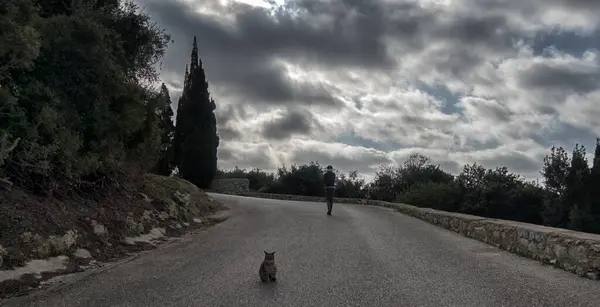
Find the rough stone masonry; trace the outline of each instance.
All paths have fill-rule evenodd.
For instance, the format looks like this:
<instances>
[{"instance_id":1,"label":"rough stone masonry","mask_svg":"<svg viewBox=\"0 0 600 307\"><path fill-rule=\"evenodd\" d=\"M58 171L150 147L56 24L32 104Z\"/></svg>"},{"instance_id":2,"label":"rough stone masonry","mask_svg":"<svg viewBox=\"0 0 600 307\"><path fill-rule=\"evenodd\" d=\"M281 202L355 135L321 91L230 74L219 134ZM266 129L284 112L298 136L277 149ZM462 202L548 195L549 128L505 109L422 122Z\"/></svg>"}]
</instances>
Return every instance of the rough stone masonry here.
<instances>
[{"instance_id":1,"label":"rough stone masonry","mask_svg":"<svg viewBox=\"0 0 600 307\"><path fill-rule=\"evenodd\" d=\"M211 182L211 191L218 193L238 195L244 194L249 192L249 179L244 179L233 178L229 179L216 179Z\"/></svg>"},{"instance_id":2,"label":"rough stone masonry","mask_svg":"<svg viewBox=\"0 0 600 307\"><path fill-rule=\"evenodd\" d=\"M401 212L424 220L428 222L445 228L514 253L523 256L543 262L590 279L600 280L600 235L591 234L563 229L505 220L490 219L462 214L445 212L436 210L416 207L403 204L391 204L395 209Z\"/></svg>"}]
</instances>

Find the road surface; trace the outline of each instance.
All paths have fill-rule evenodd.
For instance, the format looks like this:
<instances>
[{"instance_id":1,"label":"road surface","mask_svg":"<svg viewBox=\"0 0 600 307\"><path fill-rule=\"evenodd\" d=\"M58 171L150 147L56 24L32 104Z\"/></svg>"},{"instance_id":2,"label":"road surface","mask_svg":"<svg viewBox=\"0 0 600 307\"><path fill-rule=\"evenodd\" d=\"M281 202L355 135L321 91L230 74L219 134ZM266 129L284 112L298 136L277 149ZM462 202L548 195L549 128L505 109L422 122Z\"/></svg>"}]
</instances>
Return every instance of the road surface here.
<instances>
[{"instance_id":1,"label":"road surface","mask_svg":"<svg viewBox=\"0 0 600 307\"><path fill-rule=\"evenodd\" d=\"M335 203L332 216L327 216L325 203L293 202L210 194L215 198L228 204L233 210L233 217L201 233L189 236L178 242L144 254L134 260L109 269L63 288L25 299L20 298L6 302L6 306L318 306L454 306L466 307L600 306L600 282L590 280L519 257L385 208ZM257 273L265 251L275 251L278 276L276 283L261 284Z\"/></svg>"}]
</instances>

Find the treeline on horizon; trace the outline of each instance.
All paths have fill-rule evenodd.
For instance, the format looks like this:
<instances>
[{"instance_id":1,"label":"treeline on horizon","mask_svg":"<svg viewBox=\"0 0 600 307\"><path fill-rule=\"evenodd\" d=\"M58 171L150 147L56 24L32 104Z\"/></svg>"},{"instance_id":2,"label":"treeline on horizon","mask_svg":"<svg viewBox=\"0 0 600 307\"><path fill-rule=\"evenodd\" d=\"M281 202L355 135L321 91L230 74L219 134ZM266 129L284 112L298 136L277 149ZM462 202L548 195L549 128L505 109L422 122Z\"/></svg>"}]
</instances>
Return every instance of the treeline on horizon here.
<instances>
[{"instance_id":1,"label":"treeline on horizon","mask_svg":"<svg viewBox=\"0 0 600 307\"><path fill-rule=\"evenodd\" d=\"M461 173L455 176L441 169L439 165L433 164L429 158L420 154L413 154L400 166L382 165L376 173L372 182L366 182L355 170L347 174L337 172L336 197L345 198L364 198L405 203L416 206L475 215L484 217L510 220L595 233L600 233L600 139L597 139L592 164L586 160L586 149L582 146L576 145L570 157L563 147L553 147L544 159L541 174L543 178L543 185L527 181L522 176L509 172L506 166L489 169L477 164L465 165ZM302 165L281 166L274 174L257 169L248 170L236 168L232 170L217 170L216 178L248 178L251 191L266 193L312 196L324 196L323 181L324 169L317 161Z\"/></svg>"},{"instance_id":2,"label":"treeline on horizon","mask_svg":"<svg viewBox=\"0 0 600 307\"><path fill-rule=\"evenodd\" d=\"M184 89L178 104L177 125L173 123L170 95L165 84L161 85L157 68L171 40L170 36L146 15L130 0L92 0L70 1L42 0L0 0L0 154L0 190L15 187L30 193L50 197L68 197L81 194L88 197L135 184L148 172L166 175L177 174L202 188L208 187L216 172L219 138L216 132L215 103L210 94L194 37L190 63L186 69Z\"/></svg>"}]
</instances>

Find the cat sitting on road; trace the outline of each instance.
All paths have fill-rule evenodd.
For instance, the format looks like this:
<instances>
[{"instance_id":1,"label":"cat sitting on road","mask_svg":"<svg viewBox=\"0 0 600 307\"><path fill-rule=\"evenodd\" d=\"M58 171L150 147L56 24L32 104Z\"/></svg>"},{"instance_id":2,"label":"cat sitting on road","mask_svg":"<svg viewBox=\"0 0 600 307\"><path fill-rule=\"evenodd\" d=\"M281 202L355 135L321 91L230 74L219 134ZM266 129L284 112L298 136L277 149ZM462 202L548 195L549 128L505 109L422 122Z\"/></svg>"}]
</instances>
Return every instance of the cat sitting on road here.
<instances>
[{"instance_id":1,"label":"cat sitting on road","mask_svg":"<svg viewBox=\"0 0 600 307\"><path fill-rule=\"evenodd\" d=\"M274 259L274 256L275 252L269 253L265 252L264 250L265 257L259 268L259 274L260 278L263 282L267 282L269 279L273 281L276 281L276 273L277 271Z\"/></svg>"}]
</instances>

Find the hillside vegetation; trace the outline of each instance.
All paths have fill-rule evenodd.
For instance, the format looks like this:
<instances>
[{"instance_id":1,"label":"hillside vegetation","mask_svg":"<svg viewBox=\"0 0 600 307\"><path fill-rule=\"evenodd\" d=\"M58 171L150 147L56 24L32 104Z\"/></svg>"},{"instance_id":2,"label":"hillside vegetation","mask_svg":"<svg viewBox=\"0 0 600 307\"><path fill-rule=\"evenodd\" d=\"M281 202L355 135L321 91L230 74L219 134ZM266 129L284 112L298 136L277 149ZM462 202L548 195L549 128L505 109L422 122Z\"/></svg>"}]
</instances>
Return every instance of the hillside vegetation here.
<instances>
[{"instance_id":1,"label":"hillside vegetation","mask_svg":"<svg viewBox=\"0 0 600 307\"><path fill-rule=\"evenodd\" d=\"M65 195L71 193L93 193L128 180L125 174L140 173L154 167L159 157L162 130L159 123L162 112L170 101L166 101L162 91L153 84L159 79L155 67L165 52L170 38L144 15L138 13L137 7L131 3L124 3L119 7L116 0L71 2L66 1L1 0L0 26L4 31L0 45L1 72L0 79L0 177L7 177L16 185L30 191L47 195Z\"/></svg>"},{"instance_id":2,"label":"hillside vegetation","mask_svg":"<svg viewBox=\"0 0 600 307\"><path fill-rule=\"evenodd\" d=\"M354 171L347 174L338 173L336 197L345 198L366 198L407 203L415 206L476 215L485 217L511 220L596 233L600 233L600 138L596 144L593 162L589 165L584 147L576 145L570 157L564 149L553 147L548 155L544 158L542 171L543 185L526 181L523 177L508 171L507 167L498 167L494 169L487 169L477 164L465 165L461 173L457 175L452 175L431 162L428 157L418 154L412 154L401 166L389 165L382 165L376 173L372 182L367 183ZM324 196L323 181L323 168L317 161L304 165L281 166L275 174L256 169L248 171L243 169L221 170L216 173L218 178L247 178L253 191L268 193L313 196Z\"/></svg>"},{"instance_id":3,"label":"hillside vegetation","mask_svg":"<svg viewBox=\"0 0 600 307\"><path fill-rule=\"evenodd\" d=\"M179 101L187 116L174 125L169 92L165 84L160 84L158 67L171 40L169 34L159 27L131 1L114 0L55 1L51 0L0 0L0 297L34 286L57 271L16 276L13 269L27 270L29 260L50 257L71 257L69 261L107 260L136 249L147 240L136 237L150 233L153 237L181 233L189 226L204 225L209 216L225 208L198 188L210 183L216 169L216 149L218 145L214 115L215 104L208 92L208 86L194 40L191 65L185 73L185 90ZM78 266L71 263L59 272L71 271ZM191 125L199 121L211 124Z\"/></svg>"}]
</instances>

